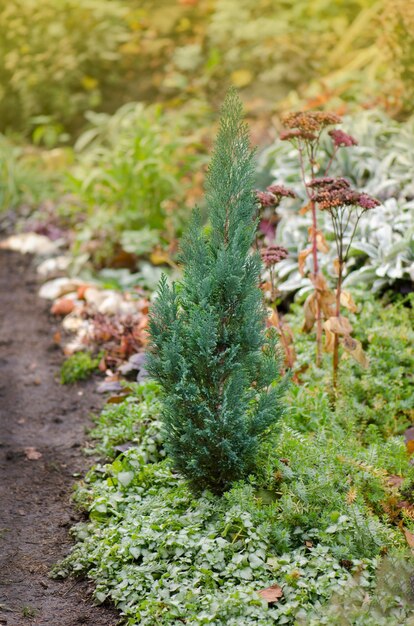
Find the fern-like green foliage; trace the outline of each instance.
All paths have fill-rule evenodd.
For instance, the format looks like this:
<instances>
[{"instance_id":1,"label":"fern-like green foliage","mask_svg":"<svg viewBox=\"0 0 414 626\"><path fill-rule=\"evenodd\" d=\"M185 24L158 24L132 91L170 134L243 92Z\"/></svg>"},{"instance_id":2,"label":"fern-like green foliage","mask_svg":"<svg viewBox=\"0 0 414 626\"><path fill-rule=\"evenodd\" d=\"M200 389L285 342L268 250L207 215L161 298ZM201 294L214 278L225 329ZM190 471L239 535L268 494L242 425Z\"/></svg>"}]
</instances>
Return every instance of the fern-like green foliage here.
<instances>
[{"instance_id":1,"label":"fern-like green foliage","mask_svg":"<svg viewBox=\"0 0 414 626\"><path fill-rule=\"evenodd\" d=\"M223 492L234 481L241 479L254 472L257 451L264 434L280 417L283 405L281 399L286 382L279 379L275 340L265 336L265 313L261 293L258 286L261 263L259 254L250 252L256 228L257 208L253 190L254 154L250 148L247 127L242 121L242 105L235 91L230 91L223 106L220 128L206 183L206 197L211 229L207 235L196 210L182 246L183 280L169 287L166 278L162 278L150 318L150 350L148 368L151 375L161 384L163 391L163 417L167 450L178 471L187 478L196 490L207 488L217 493Z\"/></svg>"}]
</instances>

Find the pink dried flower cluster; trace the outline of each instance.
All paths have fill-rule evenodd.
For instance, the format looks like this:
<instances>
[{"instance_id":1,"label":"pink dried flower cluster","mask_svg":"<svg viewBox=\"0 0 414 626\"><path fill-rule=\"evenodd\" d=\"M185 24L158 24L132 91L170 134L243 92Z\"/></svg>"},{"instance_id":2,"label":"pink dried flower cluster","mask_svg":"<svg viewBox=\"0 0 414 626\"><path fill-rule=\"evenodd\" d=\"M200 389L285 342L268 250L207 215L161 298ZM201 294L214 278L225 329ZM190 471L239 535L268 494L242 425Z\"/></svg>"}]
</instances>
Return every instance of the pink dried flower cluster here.
<instances>
[{"instance_id":1,"label":"pink dried flower cluster","mask_svg":"<svg viewBox=\"0 0 414 626\"><path fill-rule=\"evenodd\" d=\"M292 190L287 188L282 185L280 185L275 184L267 187L266 190L270 193L278 197L278 196L283 197L288 197L295 198L296 196L295 192Z\"/></svg>"},{"instance_id":2,"label":"pink dried flower cluster","mask_svg":"<svg viewBox=\"0 0 414 626\"><path fill-rule=\"evenodd\" d=\"M317 204L320 210L326 210L330 211L338 207L349 206L359 207L365 210L369 210L379 206L380 202L371 196L365 193L361 193L351 188L348 182L343 178L323 178L312 180L308 185L318 189L313 199Z\"/></svg>"},{"instance_id":3,"label":"pink dried flower cluster","mask_svg":"<svg viewBox=\"0 0 414 626\"><path fill-rule=\"evenodd\" d=\"M336 147L351 147L359 144L356 139L350 135L339 129L330 130L328 134L331 136L333 142Z\"/></svg>"},{"instance_id":4,"label":"pink dried flower cluster","mask_svg":"<svg viewBox=\"0 0 414 626\"><path fill-rule=\"evenodd\" d=\"M295 192L287 188L282 185L271 185L266 188L266 191L256 191L256 197L260 204L262 208L269 207L277 207L280 203L282 197L288 197L295 198L296 196Z\"/></svg>"},{"instance_id":5,"label":"pink dried flower cluster","mask_svg":"<svg viewBox=\"0 0 414 626\"><path fill-rule=\"evenodd\" d=\"M287 257L288 253L287 249L281 246L277 245L271 245L261 251L261 255L264 263L268 268L278 263Z\"/></svg>"}]
</instances>

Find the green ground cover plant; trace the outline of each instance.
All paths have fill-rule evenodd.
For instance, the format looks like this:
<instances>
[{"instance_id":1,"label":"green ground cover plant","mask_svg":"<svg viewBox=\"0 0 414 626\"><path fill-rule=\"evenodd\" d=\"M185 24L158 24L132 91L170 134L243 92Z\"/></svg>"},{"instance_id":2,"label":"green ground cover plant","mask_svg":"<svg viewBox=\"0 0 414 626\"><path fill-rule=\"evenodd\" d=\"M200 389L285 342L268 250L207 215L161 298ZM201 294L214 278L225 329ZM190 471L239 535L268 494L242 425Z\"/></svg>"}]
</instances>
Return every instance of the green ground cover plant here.
<instances>
[{"instance_id":1,"label":"green ground cover plant","mask_svg":"<svg viewBox=\"0 0 414 626\"><path fill-rule=\"evenodd\" d=\"M60 376L60 380L62 384L72 384L79 381L88 379L98 368L101 356L94 357L88 352L77 352L66 359L61 367Z\"/></svg>"},{"instance_id":2,"label":"green ground cover plant","mask_svg":"<svg viewBox=\"0 0 414 626\"><path fill-rule=\"evenodd\" d=\"M126 386L127 397L118 403L109 402L96 421L91 452L101 457L77 488L76 500L89 518L74 529L76 544L67 558L55 568L55 575L87 575L95 582L97 602L114 601L128 626L228 624L288 625L333 623L337 607L347 606L344 625L356 626L374 623L398 626L411 618L414 604L409 588L414 568L406 552L414 543L414 468L410 459L414 446L402 436L413 417L413 296L387 301L356 291L354 310L348 314L351 324L358 312L355 338L363 347L369 367L363 369L343 352L336 401L333 406L326 353L319 364L314 363L314 340L299 330L303 320L299 303L294 304L287 318L295 337L297 359L294 368L297 383L286 389L282 412L279 399L281 388L273 344L265 345L263 301L257 286L260 270L258 254L250 250L255 237L255 205L252 189L252 158L235 93L229 94L207 183L210 224L203 228L197 213L183 244L184 276L170 287L163 278L153 307L149 370L156 379ZM271 379L261 383L260 364L270 365ZM391 571L395 563L402 573L398 591ZM260 399L260 392L273 401L269 411ZM249 430L259 416L259 428Z\"/></svg>"},{"instance_id":3,"label":"green ground cover plant","mask_svg":"<svg viewBox=\"0 0 414 626\"><path fill-rule=\"evenodd\" d=\"M301 386L292 385L287 395L288 410L279 423L278 433L261 448L258 475L236 484L221 497L206 491L197 498L164 455L160 389L152 380L135 386L132 394L120 404L109 404L97 419L95 452L109 457L107 463L95 465L78 489L76 499L89 514L89 521L74 529L78 544L56 573L87 575L95 581L97 601L112 599L125 615L126 624L190 624L331 624L337 607L348 606L345 626L368 624L372 610L378 625L409 623L413 603L403 583L403 571L410 578L413 568L406 556L404 535L397 525L401 521L410 532L414 530L409 503L413 503L414 472L403 437L396 435L404 430L412 402L412 386L409 377L413 356L410 340L413 330L408 306L391 304L387 306L371 297L360 312L359 337L370 344L365 347L375 372L360 369L348 359L343 362L341 400L333 410L329 398L328 369L308 368ZM267 605L256 592L276 583L284 592L276 604ZM314 350L313 340L302 334L300 349L306 363ZM402 575L398 592L390 572L396 562ZM294 328L302 323L299 310L289 321ZM379 382L387 371L390 375L383 386ZM356 402L357 390L364 390Z\"/></svg>"}]
</instances>

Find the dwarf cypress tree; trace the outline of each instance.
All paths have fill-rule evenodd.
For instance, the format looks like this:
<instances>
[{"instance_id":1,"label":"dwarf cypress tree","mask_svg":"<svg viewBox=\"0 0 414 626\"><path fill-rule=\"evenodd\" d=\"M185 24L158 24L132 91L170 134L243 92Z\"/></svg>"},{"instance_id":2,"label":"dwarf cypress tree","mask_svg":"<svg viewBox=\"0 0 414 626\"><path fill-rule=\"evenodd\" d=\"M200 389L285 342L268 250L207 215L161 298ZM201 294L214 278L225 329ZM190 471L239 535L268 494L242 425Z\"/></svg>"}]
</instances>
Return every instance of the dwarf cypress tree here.
<instances>
[{"instance_id":1,"label":"dwarf cypress tree","mask_svg":"<svg viewBox=\"0 0 414 626\"><path fill-rule=\"evenodd\" d=\"M166 277L162 278L150 317L150 344L148 367L150 374L161 383L163 391L163 415L167 451L177 469L197 489L207 488L217 493L223 492L231 483L254 472L258 446L264 434L279 418L282 408L280 400L285 385L279 378L275 346L265 338L265 313L261 293L258 287L261 263L259 255L251 251L256 228L257 205L253 191L254 155L250 148L247 127L241 121L242 105L235 91L230 91L223 106L220 128L206 181L206 197L210 226L207 233L196 210L182 245L181 258L184 268L183 280L168 287Z\"/></svg>"}]
</instances>

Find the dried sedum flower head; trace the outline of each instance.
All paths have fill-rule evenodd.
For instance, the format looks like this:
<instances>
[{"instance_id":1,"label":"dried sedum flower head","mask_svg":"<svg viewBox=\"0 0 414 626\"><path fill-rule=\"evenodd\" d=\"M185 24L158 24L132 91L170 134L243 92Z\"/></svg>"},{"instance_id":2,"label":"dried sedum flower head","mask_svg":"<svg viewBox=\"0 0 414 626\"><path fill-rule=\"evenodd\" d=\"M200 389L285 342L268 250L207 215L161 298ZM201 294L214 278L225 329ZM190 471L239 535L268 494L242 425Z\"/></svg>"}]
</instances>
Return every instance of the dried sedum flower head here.
<instances>
[{"instance_id":1,"label":"dried sedum flower head","mask_svg":"<svg viewBox=\"0 0 414 626\"><path fill-rule=\"evenodd\" d=\"M358 145L358 143L356 139L350 135L339 129L331 129L328 133L331 137L333 142L336 147L350 147Z\"/></svg>"},{"instance_id":2,"label":"dried sedum flower head","mask_svg":"<svg viewBox=\"0 0 414 626\"><path fill-rule=\"evenodd\" d=\"M273 194L266 191L265 192L258 190L256 190L256 197L260 204L262 208L267 207L274 207L277 203L275 196Z\"/></svg>"},{"instance_id":3,"label":"dried sedum flower head","mask_svg":"<svg viewBox=\"0 0 414 626\"><path fill-rule=\"evenodd\" d=\"M296 129L291 130L283 131L280 134L280 139L283 141L291 141L295 139L305 139L303 140L313 141L317 139L317 136L313 133L307 131Z\"/></svg>"},{"instance_id":4,"label":"dried sedum flower head","mask_svg":"<svg viewBox=\"0 0 414 626\"><path fill-rule=\"evenodd\" d=\"M350 188L350 184L345 178L341 177L333 178L335 177L322 177L320 178L315 178L310 181L307 185L308 187L313 188L322 189L327 187L332 188Z\"/></svg>"},{"instance_id":5,"label":"dried sedum flower head","mask_svg":"<svg viewBox=\"0 0 414 626\"><path fill-rule=\"evenodd\" d=\"M296 129L307 132L317 132L328 126L341 123L341 118L336 114L331 112L317 111L307 111L303 112L289 113L282 118L283 127L290 129Z\"/></svg>"},{"instance_id":6,"label":"dried sedum flower head","mask_svg":"<svg viewBox=\"0 0 414 626\"><path fill-rule=\"evenodd\" d=\"M312 199L317 203L320 210L324 210L331 211L339 207L350 206L359 207L366 211L374 208L380 205L380 202L371 196L365 193L361 193L351 188L348 182L343 178L324 178L320 179L315 179L308 184L318 190Z\"/></svg>"},{"instance_id":7,"label":"dried sedum flower head","mask_svg":"<svg viewBox=\"0 0 414 626\"><path fill-rule=\"evenodd\" d=\"M295 198L296 196L295 192L287 188L282 185L269 185L264 192L259 190L256 191L256 197L260 204L262 208L271 207L277 207L283 197L288 197Z\"/></svg>"},{"instance_id":8,"label":"dried sedum flower head","mask_svg":"<svg viewBox=\"0 0 414 626\"><path fill-rule=\"evenodd\" d=\"M288 257L288 253L287 249L281 246L277 245L271 245L261 251L262 260L267 268L271 267Z\"/></svg>"},{"instance_id":9,"label":"dried sedum flower head","mask_svg":"<svg viewBox=\"0 0 414 626\"><path fill-rule=\"evenodd\" d=\"M358 201L358 205L362 208L366 210L370 210L375 208L381 204L377 199L365 193L360 193Z\"/></svg>"},{"instance_id":10,"label":"dried sedum flower head","mask_svg":"<svg viewBox=\"0 0 414 626\"><path fill-rule=\"evenodd\" d=\"M294 191L282 185L280 185L275 184L267 187L266 190L270 193L277 197L287 197L296 198L296 195Z\"/></svg>"}]
</instances>

